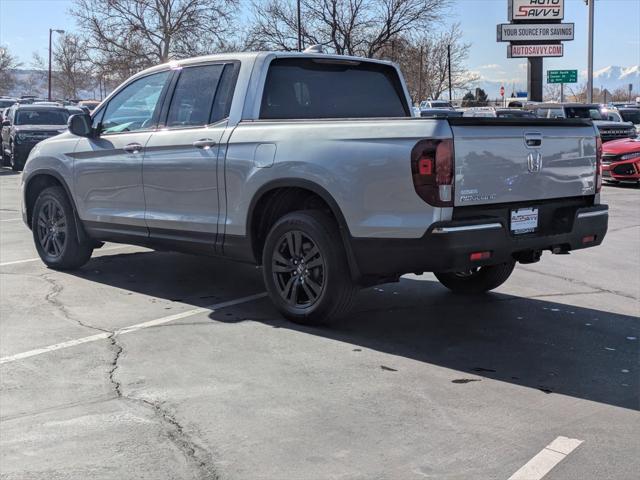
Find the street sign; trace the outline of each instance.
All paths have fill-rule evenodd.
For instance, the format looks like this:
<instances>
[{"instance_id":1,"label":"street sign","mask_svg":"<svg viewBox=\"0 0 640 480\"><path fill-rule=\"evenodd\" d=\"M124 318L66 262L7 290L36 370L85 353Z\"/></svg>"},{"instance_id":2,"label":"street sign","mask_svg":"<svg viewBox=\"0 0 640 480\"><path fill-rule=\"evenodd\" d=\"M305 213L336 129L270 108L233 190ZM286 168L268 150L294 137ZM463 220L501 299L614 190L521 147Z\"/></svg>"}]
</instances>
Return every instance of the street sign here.
<instances>
[{"instance_id":1,"label":"street sign","mask_svg":"<svg viewBox=\"0 0 640 480\"><path fill-rule=\"evenodd\" d=\"M552 44L516 45L510 44L508 47L507 54L508 58L539 57L562 57L564 52L563 44Z\"/></svg>"},{"instance_id":2,"label":"street sign","mask_svg":"<svg viewBox=\"0 0 640 480\"><path fill-rule=\"evenodd\" d=\"M547 70L547 83L551 84L564 83L577 83L578 79L578 70Z\"/></svg>"},{"instance_id":3,"label":"street sign","mask_svg":"<svg viewBox=\"0 0 640 480\"><path fill-rule=\"evenodd\" d=\"M500 93L501 97L504 97L505 91L505 90L504 86L501 86L500 89Z\"/></svg>"},{"instance_id":4,"label":"street sign","mask_svg":"<svg viewBox=\"0 0 640 480\"><path fill-rule=\"evenodd\" d=\"M567 41L574 40L574 23L557 23L555 24L499 24L497 27L497 42L518 41Z\"/></svg>"},{"instance_id":5,"label":"street sign","mask_svg":"<svg viewBox=\"0 0 640 480\"><path fill-rule=\"evenodd\" d=\"M508 7L508 17L509 21L544 20L562 20L564 17L564 0L509 0Z\"/></svg>"}]
</instances>

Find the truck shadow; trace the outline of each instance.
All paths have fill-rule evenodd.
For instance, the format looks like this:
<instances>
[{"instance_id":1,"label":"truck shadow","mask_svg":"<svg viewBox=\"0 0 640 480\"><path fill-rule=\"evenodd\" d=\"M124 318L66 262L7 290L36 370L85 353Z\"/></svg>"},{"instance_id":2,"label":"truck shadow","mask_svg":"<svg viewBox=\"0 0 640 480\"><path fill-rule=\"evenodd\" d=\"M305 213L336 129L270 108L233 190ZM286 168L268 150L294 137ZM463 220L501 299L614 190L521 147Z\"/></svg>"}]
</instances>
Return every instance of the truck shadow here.
<instances>
[{"instance_id":1,"label":"truck shadow","mask_svg":"<svg viewBox=\"0 0 640 480\"><path fill-rule=\"evenodd\" d=\"M338 326L330 328L304 327L290 323L279 316L268 299L236 305L208 314L212 321L225 322L259 321L275 328L286 328L351 344L354 350L370 349L451 369L451 381L459 386L463 395L466 383L489 378L538 390L541 394L561 394L630 409L640 410L640 324L636 317L589 308L497 293L468 297L451 294L436 281L402 278L401 282L364 290L359 294L353 313ZM199 307L263 291L261 271L255 267L222 260L158 252L95 257L85 268L73 273L79 277L142 294L171 300ZM379 366L392 374L401 374L390 359L389 364ZM582 298L578 295L564 300L578 304Z\"/></svg>"}]
</instances>

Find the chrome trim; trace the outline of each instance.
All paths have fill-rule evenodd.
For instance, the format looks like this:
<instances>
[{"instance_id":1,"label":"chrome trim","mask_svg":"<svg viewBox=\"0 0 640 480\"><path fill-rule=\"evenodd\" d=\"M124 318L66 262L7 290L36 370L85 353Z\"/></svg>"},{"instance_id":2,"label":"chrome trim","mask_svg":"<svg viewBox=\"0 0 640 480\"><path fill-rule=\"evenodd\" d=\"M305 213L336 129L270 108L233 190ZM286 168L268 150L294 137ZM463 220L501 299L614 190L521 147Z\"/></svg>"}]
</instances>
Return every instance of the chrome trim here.
<instances>
[{"instance_id":1,"label":"chrome trim","mask_svg":"<svg viewBox=\"0 0 640 480\"><path fill-rule=\"evenodd\" d=\"M608 215L608 210L596 210L598 211L594 211L578 213L578 219L593 217L603 215Z\"/></svg>"},{"instance_id":2,"label":"chrome trim","mask_svg":"<svg viewBox=\"0 0 640 480\"><path fill-rule=\"evenodd\" d=\"M433 229L432 233L436 234L449 233L480 230L484 230L502 228L502 224L498 223L492 223L488 224L484 224L470 225L454 227L438 227Z\"/></svg>"}]
</instances>

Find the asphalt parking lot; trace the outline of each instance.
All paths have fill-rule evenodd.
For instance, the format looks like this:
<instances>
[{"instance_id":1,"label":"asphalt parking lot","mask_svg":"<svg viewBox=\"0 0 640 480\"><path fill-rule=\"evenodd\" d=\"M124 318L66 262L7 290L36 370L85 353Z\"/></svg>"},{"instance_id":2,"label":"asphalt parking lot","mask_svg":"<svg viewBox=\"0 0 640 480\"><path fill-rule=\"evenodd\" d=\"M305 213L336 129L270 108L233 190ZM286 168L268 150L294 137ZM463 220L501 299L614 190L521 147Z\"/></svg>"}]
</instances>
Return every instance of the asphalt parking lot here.
<instances>
[{"instance_id":1,"label":"asphalt parking lot","mask_svg":"<svg viewBox=\"0 0 640 480\"><path fill-rule=\"evenodd\" d=\"M493 294L469 298L452 295L430 275L404 277L401 282L361 291L354 313L337 329L305 328L283 321L264 297L260 271L252 266L128 246L104 245L80 271L65 273L47 270L37 258L28 229L21 223L17 188L20 177L5 169L0 172L0 476L4 479L508 479L540 453L538 464L518 479L637 479L640 468L640 247L640 189L605 186L603 196L611 210L609 234L602 247L565 256L545 255L539 264L518 267L510 280ZM576 440L565 453L549 445L560 436ZM558 464L545 476L542 464L555 454Z\"/></svg>"}]
</instances>

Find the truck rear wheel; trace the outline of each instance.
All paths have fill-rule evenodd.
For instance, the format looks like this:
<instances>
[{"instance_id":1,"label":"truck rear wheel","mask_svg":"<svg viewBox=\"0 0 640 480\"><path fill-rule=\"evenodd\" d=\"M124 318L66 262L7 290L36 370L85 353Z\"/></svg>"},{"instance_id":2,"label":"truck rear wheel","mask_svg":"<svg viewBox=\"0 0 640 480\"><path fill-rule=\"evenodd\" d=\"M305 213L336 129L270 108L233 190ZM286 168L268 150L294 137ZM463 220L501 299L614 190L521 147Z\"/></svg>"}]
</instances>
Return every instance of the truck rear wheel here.
<instances>
[{"instance_id":1,"label":"truck rear wheel","mask_svg":"<svg viewBox=\"0 0 640 480\"><path fill-rule=\"evenodd\" d=\"M466 272L433 272L437 279L446 287L455 293L466 294L474 294L483 293L494 289L503 284L509 277L513 271L515 266L515 261L511 261L503 264L489 266L479 267Z\"/></svg>"},{"instance_id":2,"label":"truck rear wheel","mask_svg":"<svg viewBox=\"0 0 640 480\"><path fill-rule=\"evenodd\" d=\"M270 297L282 315L294 322L307 325L330 324L347 314L358 291L351 278L345 253L337 226L331 217L319 210L306 210L289 213L278 220L273 226L267 236L263 252L263 274L266 287Z\"/></svg>"}]
</instances>

